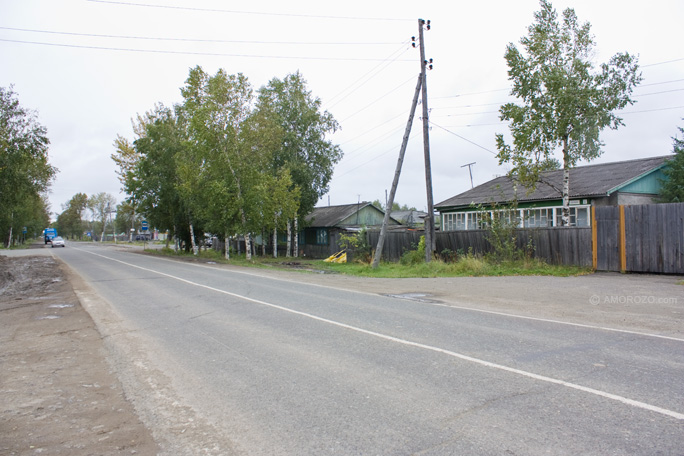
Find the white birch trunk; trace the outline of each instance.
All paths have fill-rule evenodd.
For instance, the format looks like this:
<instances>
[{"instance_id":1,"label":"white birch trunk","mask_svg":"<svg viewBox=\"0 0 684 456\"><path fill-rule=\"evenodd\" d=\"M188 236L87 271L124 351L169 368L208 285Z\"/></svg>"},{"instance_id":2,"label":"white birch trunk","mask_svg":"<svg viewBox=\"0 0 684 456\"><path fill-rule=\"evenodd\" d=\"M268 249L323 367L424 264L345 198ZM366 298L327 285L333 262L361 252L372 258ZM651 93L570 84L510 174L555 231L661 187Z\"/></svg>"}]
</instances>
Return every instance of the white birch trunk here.
<instances>
[{"instance_id":1,"label":"white birch trunk","mask_svg":"<svg viewBox=\"0 0 684 456\"><path fill-rule=\"evenodd\" d=\"M298 259L299 253L298 232L298 219L299 218L295 217L294 222L294 247L293 256Z\"/></svg>"},{"instance_id":2,"label":"white birch trunk","mask_svg":"<svg viewBox=\"0 0 684 456\"><path fill-rule=\"evenodd\" d=\"M290 219L288 219L287 224L287 242L286 253L286 257L291 257L292 239L292 223Z\"/></svg>"},{"instance_id":3,"label":"white birch trunk","mask_svg":"<svg viewBox=\"0 0 684 456\"><path fill-rule=\"evenodd\" d=\"M278 257L277 248L277 228L274 228L273 233L273 258L277 258Z\"/></svg>"},{"instance_id":4,"label":"white birch trunk","mask_svg":"<svg viewBox=\"0 0 684 456\"><path fill-rule=\"evenodd\" d=\"M195 239L193 224L191 223L190 222L189 226L191 238L191 242L193 253L193 255L197 256L198 254L198 250L199 250L197 245Z\"/></svg>"},{"instance_id":5,"label":"white birch trunk","mask_svg":"<svg viewBox=\"0 0 684 456\"><path fill-rule=\"evenodd\" d=\"M230 239L228 233L226 233L224 238L225 242L225 258L226 260L230 260Z\"/></svg>"},{"instance_id":6,"label":"white birch trunk","mask_svg":"<svg viewBox=\"0 0 684 456\"><path fill-rule=\"evenodd\" d=\"M264 228L262 228L261 236L262 242L261 246L262 250L262 257L265 257L266 255L266 233Z\"/></svg>"},{"instance_id":7,"label":"white birch trunk","mask_svg":"<svg viewBox=\"0 0 684 456\"><path fill-rule=\"evenodd\" d=\"M12 239L13 234L12 223L10 225L9 236L7 245L7 249L11 247ZM13 213L11 216L11 220L13 221Z\"/></svg>"},{"instance_id":8,"label":"white birch trunk","mask_svg":"<svg viewBox=\"0 0 684 456\"><path fill-rule=\"evenodd\" d=\"M245 241L246 259L247 260L251 260L252 258L252 254L251 237L249 233L244 236Z\"/></svg>"}]
</instances>

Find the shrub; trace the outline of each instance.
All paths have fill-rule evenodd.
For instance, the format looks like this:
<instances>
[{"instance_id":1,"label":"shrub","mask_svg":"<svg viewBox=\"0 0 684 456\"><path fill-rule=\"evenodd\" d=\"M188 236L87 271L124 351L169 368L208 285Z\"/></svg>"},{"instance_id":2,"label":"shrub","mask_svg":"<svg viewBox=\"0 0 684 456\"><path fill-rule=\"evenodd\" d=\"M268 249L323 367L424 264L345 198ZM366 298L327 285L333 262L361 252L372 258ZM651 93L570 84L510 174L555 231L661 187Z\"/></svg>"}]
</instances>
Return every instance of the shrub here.
<instances>
[{"instance_id":1,"label":"shrub","mask_svg":"<svg viewBox=\"0 0 684 456\"><path fill-rule=\"evenodd\" d=\"M414 265L419 264L425 262L425 237L421 235L419 243L415 250L409 250L404 252L401 257L400 262L403 265Z\"/></svg>"}]
</instances>

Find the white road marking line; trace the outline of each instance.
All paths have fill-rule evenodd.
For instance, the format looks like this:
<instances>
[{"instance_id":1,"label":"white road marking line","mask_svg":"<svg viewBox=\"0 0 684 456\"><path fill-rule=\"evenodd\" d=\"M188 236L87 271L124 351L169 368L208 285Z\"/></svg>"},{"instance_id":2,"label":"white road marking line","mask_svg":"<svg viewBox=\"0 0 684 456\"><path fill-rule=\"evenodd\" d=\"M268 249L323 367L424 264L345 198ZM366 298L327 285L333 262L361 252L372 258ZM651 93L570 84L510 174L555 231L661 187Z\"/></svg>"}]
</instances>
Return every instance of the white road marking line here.
<instances>
[{"instance_id":1,"label":"white road marking line","mask_svg":"<svg viewBox=\"0 0 684 456\"><path fill-rule=\"evenodd\" d=\"M136 265L95 253L82 250L87 253L126 265L135 268L167 277L178 281L265 306L339 327L385 340L405 345L439 353L452 357L484 366L512 373L540 381L559 385L613 400L631 406L654 412L680 420L684 420L684 414L618 395L587 387L577 384L502 365L437 347L411 341L357 327L296 310L248 297L191 281L186 279Z\"/></svg>"},{"instance_id":2,"label":"white road marking line","mask_svg":"<svg viewBox=\"0 0 684 456\"><path fill-rule=\"evenodd\" d=\"M541 318L509 313L449 304L423 302L419 305L427 305L483 313L542 322L606 331L670 340L684 342L684 338L679 338L671 336L607 327L577 323L558 320ZM300 283L293 280L263 275L245 271L239 271L230 269L230 273L246 275L253 277L262 278L290 283ZM378 297L379 293L372 293L356 290L317 284L307 283L308 286L316 287L360 294ZM219 271L226 271L226 269L201 264L191 263L186 263L192 266ZM164 261L177 263L177 261L164 258L157 258ZM414 302L409 300L406 301Z\"/></svg>"}]
</instances>

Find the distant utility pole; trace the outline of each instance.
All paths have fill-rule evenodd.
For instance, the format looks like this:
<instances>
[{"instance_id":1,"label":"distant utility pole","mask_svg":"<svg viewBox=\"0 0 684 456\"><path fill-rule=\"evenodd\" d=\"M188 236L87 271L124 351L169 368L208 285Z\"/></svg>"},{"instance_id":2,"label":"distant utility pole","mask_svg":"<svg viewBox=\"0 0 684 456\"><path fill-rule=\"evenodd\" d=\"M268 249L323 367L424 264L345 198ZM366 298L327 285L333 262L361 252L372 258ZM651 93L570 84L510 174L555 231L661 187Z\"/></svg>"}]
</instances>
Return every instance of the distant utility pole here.
<instances>
[{"instance_id":1,"label":"distant utility pole","mask_svg":"<svg viewBox=\"0 0 684 456\"><path fill-rule=\"evenodd\" d=\"M427 200L427 210L428 214L425 220L426 224L425 228L426 262L430 262L432 258L432 252L436 249L435 236L433 194L432 186L430 153L429 138L429 116L427 92L427 80L426 73L428 68L432 70L432 59L428 62L425 57L425 52L423 31L424 27L430 30L430 21L419 19L419 42L421 65L422 86L423 134L425 169Z\"/></svg>"},{"instance_id":2,"label":"distant utility pole","mask_svg":"<svg viewBox=\"0 0 684 456\"><path fill-rule=\"evenodd\" d=\"M471 184L471 188L474 188L472 173L472 165L476 164L476 162L472 162L462 166L460 167L462 168L467 166L469 169Z\"/></svg>"}]
</instances>

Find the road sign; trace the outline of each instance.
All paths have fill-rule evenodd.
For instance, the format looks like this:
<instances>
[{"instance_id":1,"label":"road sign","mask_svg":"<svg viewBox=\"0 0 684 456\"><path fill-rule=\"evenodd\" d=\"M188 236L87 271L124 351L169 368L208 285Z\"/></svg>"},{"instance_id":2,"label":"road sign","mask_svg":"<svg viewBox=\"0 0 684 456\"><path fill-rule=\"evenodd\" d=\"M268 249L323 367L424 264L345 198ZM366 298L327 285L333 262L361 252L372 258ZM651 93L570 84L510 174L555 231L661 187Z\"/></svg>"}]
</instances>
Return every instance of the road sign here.
<instances>
[{"instance_id":1,"label":"road sign","mask_svg":"<svg viewBox=\"0 0 684 456\"><path fill-rule=\"evenodd\" d=\"M146 221L142 221L142 231L148 231L148 222Z\"/></svg>"}]
</instances>

